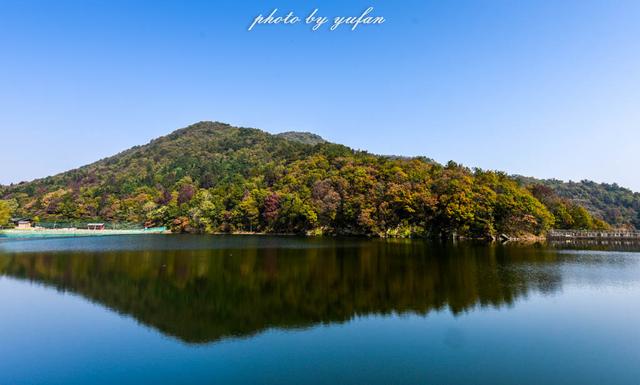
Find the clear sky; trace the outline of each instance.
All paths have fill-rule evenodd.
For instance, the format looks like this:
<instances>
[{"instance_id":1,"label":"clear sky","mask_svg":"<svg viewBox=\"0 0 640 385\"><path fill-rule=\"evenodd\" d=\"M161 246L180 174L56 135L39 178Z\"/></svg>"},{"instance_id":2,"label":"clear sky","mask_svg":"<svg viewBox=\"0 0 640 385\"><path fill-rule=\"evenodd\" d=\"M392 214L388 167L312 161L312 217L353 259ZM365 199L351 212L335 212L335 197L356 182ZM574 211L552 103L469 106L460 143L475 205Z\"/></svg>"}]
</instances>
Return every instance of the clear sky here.
<instances>
[{"instance_id":1,"label":"clear sky","mask_svg":"<svg viewBox=\"0 0 640 385\"><path fill-rule=\"evenodd\" d=\"M427 156L443 163L451 159L469 165L539 177L618 183L640 192L640 1L570 1L400 1L320 0L202 1L4 1L0 2L0 160L0 184L42 177L77 167L201 120L215 120L277 132L295 130L315 132L332 141L377 153ZM312 33L307 25L247 27L255 16L277 8L304 16L316 7L323 16L356 15L373 5L373 14L386 17L385 24L331 32L326 28Z\"/></svg>"}]
</instances>

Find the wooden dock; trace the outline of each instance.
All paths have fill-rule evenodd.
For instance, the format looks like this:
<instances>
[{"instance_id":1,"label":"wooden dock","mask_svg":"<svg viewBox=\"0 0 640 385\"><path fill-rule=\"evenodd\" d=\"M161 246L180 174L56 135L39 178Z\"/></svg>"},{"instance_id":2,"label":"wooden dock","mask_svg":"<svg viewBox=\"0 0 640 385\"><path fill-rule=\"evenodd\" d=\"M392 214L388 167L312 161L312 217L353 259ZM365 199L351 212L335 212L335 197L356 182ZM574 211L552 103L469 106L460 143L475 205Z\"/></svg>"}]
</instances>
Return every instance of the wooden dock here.
<instances>
[{"instance_id":1,"label":"wooden dock","mask_svg":"<svg viewBox=\"0 0 640 385\"><path fill-rule=\"evenodd\" d=\"M561 240L605 240L628 241L640 241L640 231L614 230L550 230L547 235L547 239L556 241Z\"/></svg>"}]
</instances>

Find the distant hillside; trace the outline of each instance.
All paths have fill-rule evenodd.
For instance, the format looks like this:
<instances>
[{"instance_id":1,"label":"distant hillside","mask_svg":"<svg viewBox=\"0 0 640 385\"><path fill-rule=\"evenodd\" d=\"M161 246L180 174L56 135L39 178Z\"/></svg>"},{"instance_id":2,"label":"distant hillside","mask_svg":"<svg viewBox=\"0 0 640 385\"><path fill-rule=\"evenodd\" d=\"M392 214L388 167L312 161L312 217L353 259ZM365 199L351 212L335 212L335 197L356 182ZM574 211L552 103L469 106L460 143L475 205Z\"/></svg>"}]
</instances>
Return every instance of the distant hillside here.
<instances>
[{"instance_id":1,"label":"distant hillside","mask_svg":"<svg viewBox=\"0 0 640 385\"><path fill-rule=\"evenodd\" d=\"M354 234L374 236L438 236L493 237L499 234L539 234L550 228L606 228L607 224L591 216L583 207L558 196L552 191L528 188L504 173L469 169L453 162L441 165L428 159L379 156L331 143L309 133L288 133L273 135L253 128L240 128L217 122L200 122L100 161L57 175L7 187L0 192L5 207L10 207L13 215L34 216L43 221L76 219L142 223L149 225L168 225L175 231L200 232L277 232L323 234Z\"/></svg>"},{"instance_id":2,"label":"distant hillside","mask_svg":"<svg viewBox=\"0 0 640 385\"><path fill-rule=\"evenodd\" d=\"M640 228L640 193L635 193L627 188L621 187L616 184L598 183L586 180L579 182L565 182L553 179L547 180L542 180L520 176L515 176L519 181L528 186L539 184L549 187L559 196L584 207L594 216L602 219L615 227L631 227Z\"/></svg>"},{"instance_id":3,"label":"distant hillside","mask_svg":"<svg viewBox=\"0 0 640 385\"><path fill-rule=\"evenodd\" d=\"M290 131L288 132L284 132L276 135L276 136L301 143L311 145L315 145L324 143L328 143L319 135L307 132L302 132Z\"/></svg>"}]
</instances>

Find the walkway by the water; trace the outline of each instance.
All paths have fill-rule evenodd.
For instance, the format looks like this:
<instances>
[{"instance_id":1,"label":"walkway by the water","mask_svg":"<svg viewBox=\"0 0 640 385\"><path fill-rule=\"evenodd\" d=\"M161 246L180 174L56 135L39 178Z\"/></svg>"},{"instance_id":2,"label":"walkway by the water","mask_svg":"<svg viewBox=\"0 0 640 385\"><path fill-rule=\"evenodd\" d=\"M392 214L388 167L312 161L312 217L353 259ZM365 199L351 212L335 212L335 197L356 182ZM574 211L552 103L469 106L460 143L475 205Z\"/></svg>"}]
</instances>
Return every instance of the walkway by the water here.
<instances>
[{"instance_id":1,"label":"walkway by the water","mask_svg":"<svg viewBox=\"0 0 640 385\"><path fill-rule=\"evenodd\" d=\"M552 230L548 232L547 238L551 240L569 240L573 239L596 240L640 240L640 231L612 230Z\"/></svg>"}]
</instances>

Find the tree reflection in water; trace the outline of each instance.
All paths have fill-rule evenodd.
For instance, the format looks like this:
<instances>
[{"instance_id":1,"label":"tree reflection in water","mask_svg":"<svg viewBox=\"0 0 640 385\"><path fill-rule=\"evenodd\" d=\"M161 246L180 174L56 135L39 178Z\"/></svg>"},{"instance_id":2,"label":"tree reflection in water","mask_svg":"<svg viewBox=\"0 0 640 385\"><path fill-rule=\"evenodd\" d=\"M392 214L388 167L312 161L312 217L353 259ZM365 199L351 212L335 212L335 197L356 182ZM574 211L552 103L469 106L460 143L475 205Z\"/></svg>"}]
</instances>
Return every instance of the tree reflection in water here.
<instances>
[{"instance_id":1,"label":"tree reflection in water","mask_svg":"<svg viewBox=\"0 0 640 385\"><path fill-rule=\"evenodd\" d=\"M221 237L213 247L204 248L201 243L189 243L190 247L110 248L103 251L99 247L72 250L0 252L0 274L41 283L78 294L123 314L131 315L141 322L188 343L206 343L233 336L248 336L269 328L301 328L323 323L345 322L358 315L405 313L426 315L432 310L448 309L455 315L478 306L505 306L531 291L552 292L561 286L561 274L555 266L561 255L550 249L467 245L436 245L421 241L347 240L326 239L306 240L268 237L229 241L230 237Z\"/></svg>"}]
</instances>

